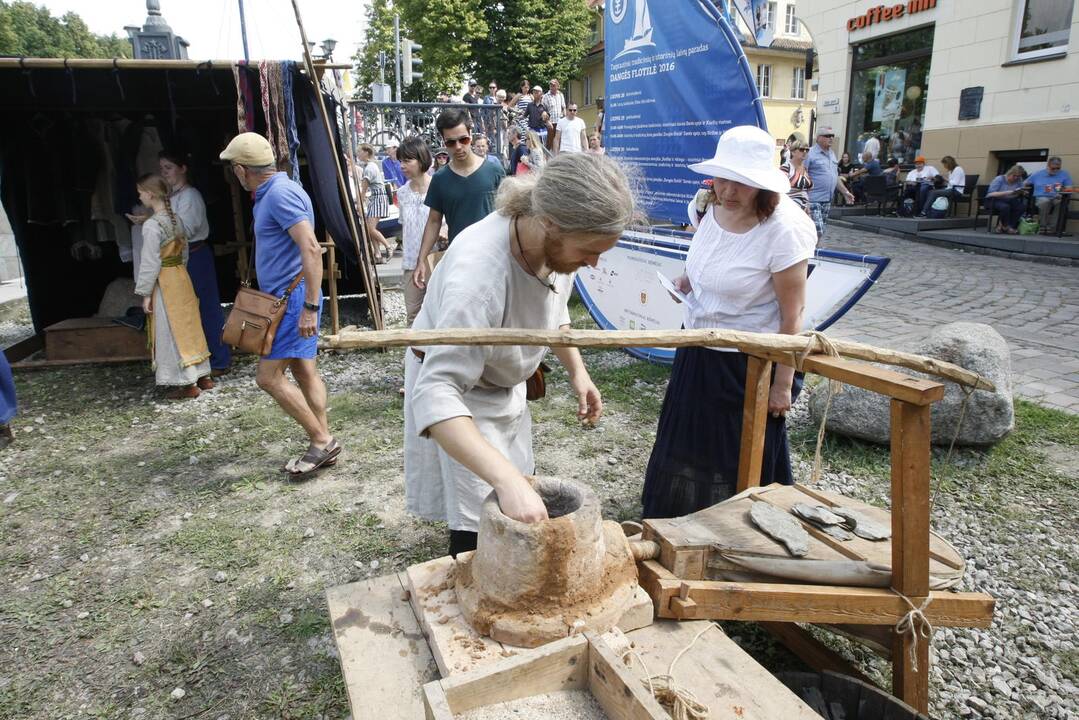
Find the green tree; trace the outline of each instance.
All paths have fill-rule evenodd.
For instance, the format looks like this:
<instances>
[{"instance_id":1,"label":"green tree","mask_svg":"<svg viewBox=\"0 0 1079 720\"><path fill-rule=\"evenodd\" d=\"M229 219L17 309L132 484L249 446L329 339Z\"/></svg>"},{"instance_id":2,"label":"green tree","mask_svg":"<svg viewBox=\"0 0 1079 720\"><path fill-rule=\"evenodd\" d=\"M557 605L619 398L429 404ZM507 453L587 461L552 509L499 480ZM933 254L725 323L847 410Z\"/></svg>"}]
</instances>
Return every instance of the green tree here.
<instances>
[{"instance_id":1,"label":"green tree","mask_svg":"<svg viewBox=\"0 0 1079 720\"><path fill-rule=\"evenodd\" d=\"M355 65L356 97L370 99L371 95L369 87L371 83L379 81L380 75L378 61L379 51L386 52L385 80L394 88L395 84L395 75L393 63L393 50L394 46L393 27L394 10L389 0L372 0L367 10L365 31L363 41L352 59Z\"/></svg>"},{"instance_id":2,"label":"green tree","mask_svg":"<svg viewBox=\"0 0 1079 720\"><path fill-rule=\"evenodd\" d=\"M497 2L485 0L483 11L484 20L489 30L489 41L475 45L472 54L472 71L483 84L493 78L508 92L515 92L521 78L528 78L531 83L546 86L549 79L556 78L565 86L567 80L578 77L581 63L590 47L592 30L595 16L584 0L501 0Z\"/></svg>"},{"instance_id":3,"label":"green tree","mask_svg":"<svg viewBox=\"0 0 1079 720\"><path fill-rule=\"evenodd\" d=\"M79 15L69 12L59 18L54 17L47 9L21 0L10 2L0 1L0 55L36 57L102 58L121 57L131 57L132 49L129 42L114 35L104 36L93 34Z\"/></svg>"},{"instance_id":4,"label":"green tree","mask_svg":"<svg viewBox=\"0 0 1079 720\"><path fill-rule=\"evenodd\" d=\"M424 62L422 69L425 78L411 88L413 94L430 101L440 92L455 93L459 91L464 73L472 67L477 47L499 41L490 34L488 25L484 17L484 6L492 0L397 0L396 5L401 15L403 27L408 27L408 37L424 46L420 54Z\"/></svg>"}]
</instances>

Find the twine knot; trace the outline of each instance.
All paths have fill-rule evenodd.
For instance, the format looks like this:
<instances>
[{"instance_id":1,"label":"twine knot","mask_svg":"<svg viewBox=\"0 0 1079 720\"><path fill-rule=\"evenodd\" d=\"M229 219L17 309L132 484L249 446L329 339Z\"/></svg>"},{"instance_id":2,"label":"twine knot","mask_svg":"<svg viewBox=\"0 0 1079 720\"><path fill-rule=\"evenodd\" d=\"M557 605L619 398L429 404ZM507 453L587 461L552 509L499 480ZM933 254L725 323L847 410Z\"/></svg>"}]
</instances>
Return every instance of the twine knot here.
<instances>
[{"instance_id":1,"label":"twine knot","mask_svg":"<svg viewBox=\"0 0 1079 720\"><path fill-rule=\"evenodd\" d=\"M927 643L931 641L933 628L924 613L932 600L932 596L926 596L920 607L915 607L912 601L901 593L893 589L894 593L901 597L910 609L895 625L896 634L910 634L911 640L909 654L911 666L914 671L918 671L917 650L919 637L924 638Z\"/></svg>"}]
</instances>

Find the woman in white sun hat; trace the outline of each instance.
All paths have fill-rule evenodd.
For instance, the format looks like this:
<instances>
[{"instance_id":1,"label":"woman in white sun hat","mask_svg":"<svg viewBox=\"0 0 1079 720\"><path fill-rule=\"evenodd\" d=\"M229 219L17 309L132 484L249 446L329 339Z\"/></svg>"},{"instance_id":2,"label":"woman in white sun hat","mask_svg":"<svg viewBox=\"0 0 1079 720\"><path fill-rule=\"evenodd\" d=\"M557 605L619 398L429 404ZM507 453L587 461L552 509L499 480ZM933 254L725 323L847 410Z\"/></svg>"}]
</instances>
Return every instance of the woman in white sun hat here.
<instances>
[{"instance_id":1,"label":"woman in white sun hat","mask_svg":"<svg viewBox=\"0 0 1079 720\"><path fill-rule=\"evenodd\" d=\"M774 166L775 143L767 132L751 125L729 128L719 139L714 157L688 167L714 180L712 190L699 193L689 205L690 219L696 230L687 258L685 273L674 283L694 301L685 305L683 323L689 329L714 328L789 334L801 333L808 262L816 246L816 231L811 218L786 195L790 188L788 177ZM700 510L729 498L736 489L747 360L746 354L726 349L691 347L678 349L658 425L656 442L648 465L642 499L645 518L677 517ZM772 379L761 483L793 483L784 417L801 388L801 380L790 366L777 364Z\"/></svg>"}]
</instances>

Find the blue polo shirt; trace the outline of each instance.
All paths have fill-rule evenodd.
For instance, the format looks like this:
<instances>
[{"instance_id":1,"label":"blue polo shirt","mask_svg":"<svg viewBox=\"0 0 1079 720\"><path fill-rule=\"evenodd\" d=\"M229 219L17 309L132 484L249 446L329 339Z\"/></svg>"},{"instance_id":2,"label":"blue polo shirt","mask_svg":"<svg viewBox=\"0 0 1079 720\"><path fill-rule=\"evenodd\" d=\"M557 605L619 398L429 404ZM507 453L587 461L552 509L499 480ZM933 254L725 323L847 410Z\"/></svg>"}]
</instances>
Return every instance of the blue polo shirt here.
<instances>
[{"instance_id":1,"label":"blue polo shirt","mask_svg":"<svg viewBox=\"0 0 1079 720\"><path fill-rule=\"evenodd\" d=\"M255 240L255 263L259 288L264 292L279 296L302 270L302 259L300 250L287 232L292 227L306 219L314 227L315 219L311 200L300 184L293 181L284 172L278 172L256 189L253 212Z\"/></svg>"},{"instance_id":2,"label":"blue polo shirt","mask_svg":"<svg viewBox=\"0 0 1079 720\"><path fill-rule=\"evenodd\" d=\"M815 143L810 150L805 161L806 170L813 182L813 186L808 192L809 202L831 202L838 182L838 161L835 155L831 150L825 151Z\"/></svg>"},{"instance_id":3,"label":"blue polo shirt","mask_svg":"<svg viewBox=\"0 0 1079 720\"><path fill-rule=\"evenodd\" d=\"M1066 170L1062 169L1051 175L1047 169L1042 169L1029 176L1026 183L1033 186L1033 193L1034 197L1055 197L1059 194L1054 191L1047 192L1044 186L1060 184L1064 187L1071 187L1073 183L1070 175Z\"/></svg>"},{"instance_id":4,"label":"blue polo shirt","mask_svg":"<svg viewBox=\"0 0 1079 720\"><path fill-rule=\"evenodd\" d=\"M405 177L399 160L394 159L387 156L383 159L382 164L383 175L385 180L393 183L397 187L403 186L407 181Z\"/></svg>"}]
</instances>

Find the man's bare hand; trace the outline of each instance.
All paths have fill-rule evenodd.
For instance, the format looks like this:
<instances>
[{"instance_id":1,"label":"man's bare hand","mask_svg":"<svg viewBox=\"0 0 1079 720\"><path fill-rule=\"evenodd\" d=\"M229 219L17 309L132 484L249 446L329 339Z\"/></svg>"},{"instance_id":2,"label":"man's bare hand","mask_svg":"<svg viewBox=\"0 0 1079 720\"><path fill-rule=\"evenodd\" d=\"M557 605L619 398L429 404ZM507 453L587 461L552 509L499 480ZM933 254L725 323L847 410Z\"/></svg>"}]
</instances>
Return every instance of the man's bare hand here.
<instances>
[{"instance_id":1,"label":"man's bare hand","mask_svg":"<svg viewBox=\"0 0 1079 720\"><path fill-rule=\"evenodd\" d=\"M318 316L317 312L306 309L302 310L299 322L299 332L301 337L312 337L318 334Z\"/></svg>"}]
</instances>

